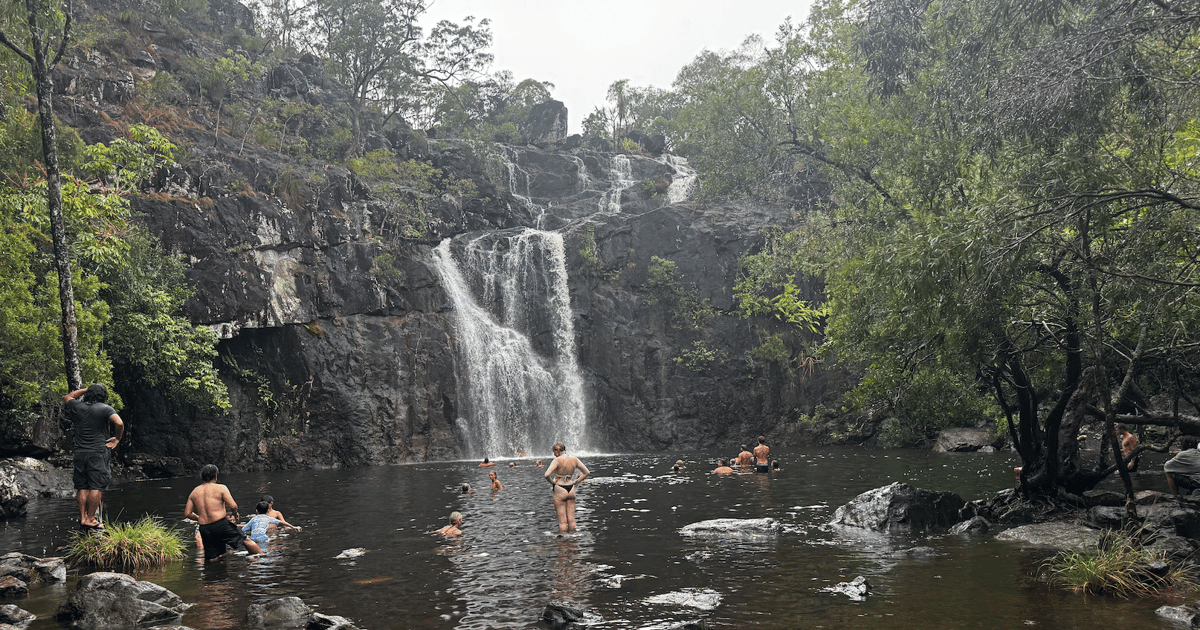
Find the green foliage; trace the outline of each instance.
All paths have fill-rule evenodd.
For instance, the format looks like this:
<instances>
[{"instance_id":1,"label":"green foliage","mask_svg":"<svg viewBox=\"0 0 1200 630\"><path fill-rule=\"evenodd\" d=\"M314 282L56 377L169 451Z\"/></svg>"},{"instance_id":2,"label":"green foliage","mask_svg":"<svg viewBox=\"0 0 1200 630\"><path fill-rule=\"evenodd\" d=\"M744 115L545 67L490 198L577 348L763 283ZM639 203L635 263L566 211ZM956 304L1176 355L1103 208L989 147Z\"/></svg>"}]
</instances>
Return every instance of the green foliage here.
<instances>
[{"instance_id":1,"label":"green foliage","mask_svg":"<svg viewBox=\"0 0 1200 630\"><path fill-rule=\"evenodd\" d=\"M397 162L394 154L385 150L375 150L361 157L348 160L347 167L362 181L372 188L372 195L382 203L384 212L380 218L379 233L396 235L405 238L418 237L426 231L428 221L427 206L430 199L446 195L462 198L473 196L476 191L474 183L469 180L459 180L445 173L428 163L415 160Z\"/></svg>"},{"instance_id":2,"label":"green foliage","mask_svg":"<svg viewBox=\"0 0 1200 630\"><path fill-rule=\"evenodd\" d=\"M784 342L781 334L775 334L767 337L757 346L751 350L751 356L757 360L766 363L774 362L786 366L791 361L791 355L788 351Z\"/></svg>"},{"instance_id":3,"label":"green foliage","mask_svg":"<svg viewBox=\"0 0 1200 630\"><path fill-rule=\"evenodd\" d=\"M176 529L167 527L157 518L145 516L135 522L125 523L106 522L103 534L98 536L86 531L73 532L67 544L67 556L72 562L94 568L133 572L155 568L170 562L183 559L186 554L186 539L184 534Z\"/></svg>"},{"instance_id":4,"label":"green foliage","mask_svg":"<svg viewBox=\"0 0 1200 630\"><path fill-rule=\"evenodd\" d=\"M232 89L259 79L265 70L259 63L251 61L246 55L228 49L224 55L208 59L196 57L185 57L182 61L182 72L180 80L191 89L197 91L214 105L221 106L229 96Z\"/></svg>"},{"instance_id":5,"label":"green foliage","mask_svg":"<svg viewBox=\"0 0 1200 630\"><path fill-rule=\"evenodd\" d=\"M1151 552L1143 546L1142 539L1151 534L1143 529L1125 529L1121 530L1104 530L1097 548L1083 551L1062 551L1044 563L1042 570L1052 584L1062 585L1080 593L1122 597L1152 597L1196 589L1195 566L1189 561L1182 562L1170 559L1162 552ZM1150 570L1147 565L1155 562L1163 563L1168 567L1164 575Z\"/></svg>"},{"instance_id":6,"label":"green foliage","mask_svg":"<svg viewBox=\"0 0 1200 630\"><path fill-rule=\"evenodd\" d=\"M184 281L184 264L159 251L149 236L140 231L131 238L132 247L125 264L110 276L105 294L111 306L111 318L106 333L106 340L115 363L133 370L142 381L165 392L170 398L221 414L230 408L228 393L213 364L218 338L209 328L192 326L180 313L191 294Z\"/></svg>"},{"instance_id":7,"label":"green foliage","mask_svg":"<svg viewBox=\"0 0 1200 630\"><path fill-rule=\"evenodd\" d=\"M701 298L695 287L687 288L681 285L676 268L676 263L653 255L648 269L648 278L644 290L648 305L661 304L668 310L670 326L680 330L700 330L706 327L716 314L709 300Z\"/></svg>"},{"instance_id":8,"label":"green foliage","mask_svg":"<svg viewBox=\"0 0 1200 630\"><path fill-rule=\"evenodd\" d=\"M397 279L403 275L395 265L396 261L395 256L389 253L382 253L372 259L372 263L371 276L377 279Z\"/></svg>"},{"instance_id":9,"label":"green foliage","mask_svg":"<svg viewBox=\"0 0 1200 630\"><path fill-rule=\"evenodd\" d=\"M580 269L580 273L590 276L595 276L602 270L602 263L595 237L595 224L588 223L584 235L579 252L583 260Z\"/></svg>"},{"instance_id":10,"label":"green foliage","mask_svg":"<svg viewBox=\"0 0 1200 630\"><path fill-rule=\"evenodd\" d=\"M674 362L700 374L704 374L719 360L724 360L724 353L719 350L711 349L703 340L695 340L691 349L682 351L679 356L672 358Z\"/></svg>"}]
</instances>

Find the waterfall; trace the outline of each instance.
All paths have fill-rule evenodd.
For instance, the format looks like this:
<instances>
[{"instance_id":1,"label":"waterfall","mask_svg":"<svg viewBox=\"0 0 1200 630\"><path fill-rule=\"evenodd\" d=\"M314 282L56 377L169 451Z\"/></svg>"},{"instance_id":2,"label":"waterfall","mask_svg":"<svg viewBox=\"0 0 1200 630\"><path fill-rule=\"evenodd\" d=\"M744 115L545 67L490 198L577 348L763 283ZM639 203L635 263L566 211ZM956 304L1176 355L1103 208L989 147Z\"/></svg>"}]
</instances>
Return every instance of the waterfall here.
<instances>
[{"instance_id":1,"label":"waterfall","mask_svg":"<svg viewBox=\"0 0 1200 630\"><path fill-rule=\"evenodd\" d=\"M673 177L667 192L667 200L669 204L679 203L685 201L693 195L698 184L698 174L689 166L687 158L674 155L667 154L661 157L663 162L675 169L676 173Z\"/></svg>"},{"instance_id":2,"label":"waterfall","mask_svg":"<svg viewBox=\"0 0 1200 630\"><path fill-rule=\"evenodd\" d=\"M452 239L446 239L433 251L433 262L453 306L457 334L459 401L468 454L474 457L510 456L519 449L546 453L553 443L561 441L575 452L586 450L583 383L577 364L562 234L527 229L515 234L490 234L474 238L463 245L460 263L451 252ZM487 305L498 305L495 313Z\"/></svg>"},{"instance_id":3,"label":"waterfall","mask_svg":"<svg viewBox=\"0 0 1200 630\"><path fill-rule=\"evenodd\" d=\"M635 184L632 173L632 167L628 157L623 154L613 156L613 163L610 172L612 180L610 189L603 194L599 203L599 211L615 214L621 212L621 202L622 192Z\"/></svg>"}]
</instances>

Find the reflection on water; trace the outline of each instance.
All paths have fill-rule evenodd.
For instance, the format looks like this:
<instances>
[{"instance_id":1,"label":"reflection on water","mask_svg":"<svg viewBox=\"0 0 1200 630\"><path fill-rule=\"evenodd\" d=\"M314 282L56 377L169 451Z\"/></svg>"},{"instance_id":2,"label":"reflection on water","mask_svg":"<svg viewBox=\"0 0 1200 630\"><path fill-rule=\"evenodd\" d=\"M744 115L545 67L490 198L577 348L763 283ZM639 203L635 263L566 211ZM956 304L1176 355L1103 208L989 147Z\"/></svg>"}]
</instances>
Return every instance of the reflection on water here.
<instances>
[{"instance_id":1,"label":"reflection on water","mask_svg":"<svg viewBox=\"0 0 1200 630\"><path fill-rule=\"evenodd\" d=\"M551 601L586 610L590 628L668 628L703 618L717 627L921 629L1101 626L1111 630L1158 627L1153 611L1163 600L1122 602L1083 597L1050 588L1034 577L1047 552L1029 551L986 537L884 535L824 528L836 508L863 491L900 480L928 489L955 491L970 501L1012 484L1010 456L846 449L774 450L784 469L770 474L711 475L712 458L729 453L584 456L594 475L578 491L578 533L559 536L549 487L531 461L495 469L506 489L457 494L460 483L486 488L487 471L472 461L375 468L239 474L221 477L245 511L264 493L272 494L289 521L304 528L274 538L270 553L260 558L232 557L209 566L192 559L138 577L159 583L194 605L182 623L198 630L244 628L247 606L284 596L298 596L324 613L347 617L368 630L399 628L525 628ZM0 550L51 556L65 540L75 513L72 499L35 501L28 517L0 526ZM177 524L194 479L123 483L105 497L109 517L129 519L151 512ZM682 535L679 529L703 520L773 518L781 525L777 534L735 537ZM52 614L70 586L35 587L20 605L40 616L32 628L57 628ZM821 590L862 574L872 584L873 594L861 603ZM443 525L452 510L464 513L463 536L452 539L429 533ZM1162 489L1159 462L1146 461L1134 480L1143 487ZM669 465L681 457L688 468L673 474Z\"/></svg>"}]
</instances>

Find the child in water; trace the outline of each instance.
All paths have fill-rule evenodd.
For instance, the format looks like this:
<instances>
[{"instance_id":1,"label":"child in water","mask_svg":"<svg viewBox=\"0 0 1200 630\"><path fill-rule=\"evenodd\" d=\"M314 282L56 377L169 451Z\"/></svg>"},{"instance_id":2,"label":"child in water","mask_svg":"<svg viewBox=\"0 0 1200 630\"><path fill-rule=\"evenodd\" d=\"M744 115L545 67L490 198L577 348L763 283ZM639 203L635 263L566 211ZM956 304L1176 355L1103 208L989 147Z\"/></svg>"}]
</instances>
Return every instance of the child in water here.
<instances>
[{"instance_id":1,"label":"child in water","mask_svg":"<svg viewBox=\"0 0 1200 630\"><path fill-rule=\"evenodd\" d=\"M267 531L271 525L281 525L298 531L302 528L293 525L280 518L275 518L267 514L272 505L266 501L260 501L256 507L257 514L248 521L242 528L243 532L247 532L251 540L257 543L265 553L269 542Z\"/></svg>"}]
</instances>

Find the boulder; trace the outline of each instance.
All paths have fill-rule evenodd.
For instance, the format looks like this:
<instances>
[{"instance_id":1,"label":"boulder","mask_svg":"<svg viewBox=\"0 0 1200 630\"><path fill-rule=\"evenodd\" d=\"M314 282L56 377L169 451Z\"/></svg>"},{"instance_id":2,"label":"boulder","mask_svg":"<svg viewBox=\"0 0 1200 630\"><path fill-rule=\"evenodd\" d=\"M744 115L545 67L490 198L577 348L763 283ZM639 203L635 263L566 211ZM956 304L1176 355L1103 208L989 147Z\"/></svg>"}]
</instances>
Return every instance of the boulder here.
<instances>
[{"instance_id":1,"label":"boulder","mask_svg":"<svg viewBox=\"0 0 1200 630\"><path fill-rule=\"evenodd\" d=\"M0 576L11 576L27 582L61 582L66 580L66 565L62 558L49 558L41 559L16 552L0 555Z\"/></svg>"},{"instance_id":2,"label":"boulder","mask_svg":"<svg viewBox=\"0 0 1200 630\"><path fill-rule=\"evenodd\" d=\"M1166 557L1173 560L1186 560L1191 558L1194 553L1196 548L1194 543L1188 539L1180 536L1168 534L1157 535L1147 546L1146 544L1144 548L1149 551L1162 554Z\"/></svg>"},{"instance_id":3,"label":"boulder","mask_svg":"<svg viewBox=\"0 0 1200 630\"><path fill-rule=\"evenodd\" d=\"M28 592L27 582L12 576L0 576L0 598L13 598L26 596Z\"/></svg>"},{"instance_id":4,"label":"boulder","mask_svg":"<svg viewBox=\"0 0 1200 630\"><path fill-rule=\"evenodd\" d=\"M39 497L68 497L74 494L70 473L54 467L46 462L28 457L10 457L0 461L0 518L12 518L26 515L28 500Z\"/></svg>"},{"instance_id":5,"label":"boulder","mask_svg":"<svg viewBox=\"0 0 1200 630\"><path fill-rule=\"evenodd\" d=\"M568 122L566 106L560 101L552 100L532 106L522 130L523 139L529 144L542 145L554 144L567 138Z\"/></svg>"},{"instance_id":6,"label":"boulder","mask_svg":"<svg viewBox=\"0 0 1200 630\"><path fill-rule=\"evenodd\" d=\"M930 491L916 488L904 483L899 482L866 492L836 510L830 525L862 528L879 531L908 530L927 530L934 527L946 527L959 521L960 510L965 506L964 500L955 493Z\"/></svg>"},{"instance_id":7,"label":"boulder","mask_svg":"<svg viewBox=\"0 0 1200 630\"><path fill-rule=\"evenodd\" d=\"M976 516L956 524L949 530L949 534L964 535L981 535L987 532L990 528L990 524L988 520L981 516Z\"/></svg>"},{"instance_id":8,"label":"boulder","mask_svg":"<svg viewBox=\"0 0 1200 630\"><path fill-rule=\"evenodd\" d=\"M999 540L1017 542L1032 546L1079 550L1095 548L1099 540L1099 531L1075 524L1058 522L1025 525L1002 531L995 537Z\"/></svg>"},{"instance_id":9,"label":"boulder","mask_svg":"<svg viewBox=\"0 0 1200 630\"><path fill-rule=\"evenodd\" d=\"M1151 505L1167 501L1173 499L1173 495L1159 491L1149 490L1136 492L1134 498L1136 505ZM1120 495L1122 500L1122 506L1124 501L1124 495Z\"/></svg>"},{"instance_id":10,"label":"boulder","mask_svg":"<svg viewBox=\"0 0 1200 630\"><path fill-rule=\"evenodd\" d=\"M80 630L113 630L176 623L190 606L184 603L180 597L163 587L144 581L139 581L126 574L107 572L98 572L84 576L56 613L56 619L70 627Z\"/></svg>"},{"instance_id":11,"label":"boulder","mask_svg":"<svg viewBox=\"0 0 1200 630\"><path fill-rule=\"evenodd\" d=\"M1106 506L1125 506L1125 496L1124 494L1108 490L1093 489L1083 493L1083 497L1087 507Z\"/></svg>"},{"instance_id":12,"label":"boulder","mask_svg":"<svg viewBox=\"0 0 1200 630\"><path fill-rule=\"evenodd\" d=\"M12 604L0 605L0 627L5 625L22 629L28 627L37 616Z\"/></svg>"},{"instance_id":13,"label":"boulder","mask_svg":"<svg viewBox=\"0 0 1200 630\"><path fill-rule=\"evenodd\" d=\"M940 432L933 448L936 452L971 452L978 451L982 448L990 446L994 447L999 441L987 428L950 428Z\"/></svg>"},{"instance_id":14,"label":"boulder","mask_svg":"<svg viewBox=\"0 0 1200 630\"><path fill-rule=\"evenodd\" d=\"M1200 619L1198 619L1198 613L1195 607L1187 605L1180 606L1163 606L1155 610L1156 615L1184 627L1193 628L1200 626Z\"/></svg>"},{"instance_id":15,"label":"boulder","mask_svg":"<svg viewBox=\"0 0 1200 630\"><path fill-rule=\"evenodd\" d=\"M552 603L547 605L543 611L540 621L538 625L551 630L565 630L573 624L575 624L583 619L583 612L578 609L559 604Z\"/></svg>"},{"instance_id":16,"label":"boulder","mask_svg":"<svg viewBox=\"0 0 1200 630\"><path fill-rule=\"evenodd\" d=\"M1084 517L1084 524L1095 529L1120 529L1128 522L1126 509L1122 506L1102 506L1091 507Z\"/></svg>"},{"instance_id":17,"label":"boulder","mask_svg":"<svg viewBox=\"0 0 1200 630\"><path fill-rule=\"evenodd\" d=\"M1200 510L1193 502L1167 502L1142 507L1138 509L1139 514L1144 520L1144 524L1147 529L1194 539L1200 538Z\"/></svg>"},{"instance_id":18,"label":"boulder","mask_svg":"<svg viewBox=\"0 0 1200 630\"><path fill-rule=\"evenodd\" d=\"M307 624L313 613L312 609L297 597L283 597L261 604L252 604L247 611L247 620L252 627L262 627L280 625L298 626Z\"/></svg>"}]
</instances>

